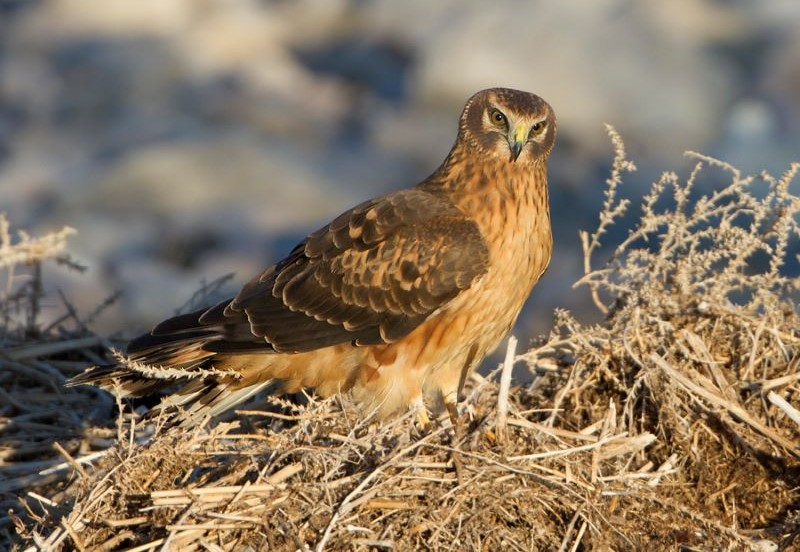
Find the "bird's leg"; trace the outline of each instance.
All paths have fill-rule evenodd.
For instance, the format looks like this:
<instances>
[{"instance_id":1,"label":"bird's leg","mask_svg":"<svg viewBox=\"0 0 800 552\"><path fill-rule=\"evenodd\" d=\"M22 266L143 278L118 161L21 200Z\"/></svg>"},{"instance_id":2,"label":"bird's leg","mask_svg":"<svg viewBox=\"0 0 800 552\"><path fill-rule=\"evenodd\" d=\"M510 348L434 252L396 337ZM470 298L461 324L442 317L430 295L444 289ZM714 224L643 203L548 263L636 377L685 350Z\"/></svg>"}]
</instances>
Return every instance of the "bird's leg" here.
<instances>
[{"instance_id":1,"label":"bird's leg","mask_svg":"<svg viewBox=\"0 0 800 552\"><path fill-rule=\"evenodd\" d=\"M460 428L460 418L458 410L457 402L454 400L449 400L446 398L444 402L447 411L452 424L455 431L463 434L463 432Z\"/></svg>"},{"instance_id":2,"label":"bird's leg","mask_svg":"<svg viewBox=\"0 0 800 552\"><path fill-rule=\"evenodd\" d=\"M428 414L427 409L421 396L412 401L412 407L415 411L416 424L415 425L418 432L423 435L429 431L431 426L431 422Z\"/></svg>"},{"instance_id":3,"label":"bird's leg","mask_svg":"<svg viewBox=\"0 0 800 552\"><path fill-rule=\"evenodd\" d=\"M459 485L464 484L466 480L462 459L460 452L461 441L463 440L464 433L459 414L457 402L458 394L453 394L443 395L443 401L449 415L453 429L453 434L451 444L453 451L451 454Z\"/></svg>"}]
</instances>

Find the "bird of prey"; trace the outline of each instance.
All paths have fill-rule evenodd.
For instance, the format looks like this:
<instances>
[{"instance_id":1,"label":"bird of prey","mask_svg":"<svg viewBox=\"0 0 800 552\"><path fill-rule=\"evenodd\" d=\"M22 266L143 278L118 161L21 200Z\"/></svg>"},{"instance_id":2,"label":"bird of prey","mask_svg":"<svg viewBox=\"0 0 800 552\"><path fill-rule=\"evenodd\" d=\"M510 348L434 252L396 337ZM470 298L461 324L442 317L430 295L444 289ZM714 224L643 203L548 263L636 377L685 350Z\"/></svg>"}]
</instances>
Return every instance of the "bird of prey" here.
<instances>
[{"instance_id":1,"label":"bird of prey","mask_svg":"<svg viewBox=\"0 0 800 552\"><path fill-rule=\"evenodd\" d=\"M459 121L456 142L442 164L420 184L371 199L347 211L303 240L287 256L245 284L236 296L207 309L167 319L128 345L126 362L92 368L72 379L71 384L94 384L127 396L139 397L179 383L183 385L163 401L159 409L178 413L189 424L222 413L277 381L286 393L312 387L322 397L346 391L367 409L385 417L414 408L421 423L427 423L427 407L439 411L445 406L452 415L466 377L510 330L530 292L549 264L552 246L547 180L547 161L556 135L556 120L551 106L535 94L502 88L479 91L467 101Z\"/></svg>"}]
</instances>

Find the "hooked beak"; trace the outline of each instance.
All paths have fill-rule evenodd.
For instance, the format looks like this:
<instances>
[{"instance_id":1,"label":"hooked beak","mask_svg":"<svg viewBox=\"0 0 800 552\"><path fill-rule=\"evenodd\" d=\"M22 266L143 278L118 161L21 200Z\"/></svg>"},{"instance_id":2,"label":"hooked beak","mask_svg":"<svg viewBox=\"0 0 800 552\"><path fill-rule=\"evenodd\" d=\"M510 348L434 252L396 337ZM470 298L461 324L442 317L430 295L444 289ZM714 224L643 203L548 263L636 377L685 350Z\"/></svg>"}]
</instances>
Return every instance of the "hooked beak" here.
<instances>
[{"instance_id":1,"label":"hooked beak","mask_svg":"<svg viewBox=\"0 0 800 552\"><path fill-rule=\"evenodd\" d=\"M520 125L514 129L513 135L509 135L509 145L512 155L512 160L516 161L525 145L527 136L527 130L524 126Z\"/></svg>"}]
</instances>

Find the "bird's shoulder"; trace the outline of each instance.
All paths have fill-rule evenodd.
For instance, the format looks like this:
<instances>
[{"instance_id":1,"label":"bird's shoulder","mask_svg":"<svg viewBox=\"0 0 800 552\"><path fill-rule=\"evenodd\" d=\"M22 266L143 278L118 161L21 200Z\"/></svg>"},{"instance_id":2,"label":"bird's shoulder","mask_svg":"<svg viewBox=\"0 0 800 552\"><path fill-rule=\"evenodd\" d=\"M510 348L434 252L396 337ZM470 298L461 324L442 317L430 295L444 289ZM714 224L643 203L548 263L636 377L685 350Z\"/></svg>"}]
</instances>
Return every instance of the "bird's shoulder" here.
<instances>
[{"instance_id":1,"label":"bird's shoulder","mask_svg":"<svg viewBox=\"0 0 800 552\"><path fill-rule=\"evenodd\" d=\"M461 241L464 245L480 248L483 238L477 224L457 207L446 193L415 187L394 192L366 201L341 214L330 223L309 235L307 239L300 243L292 254L301 253L310 258L327 257L349 249L362 250L372 249L389 239L408 239L419 245L452 237L452 241ZM285 261L291 262L291 254Z\"/></svg>"}]
</instances>

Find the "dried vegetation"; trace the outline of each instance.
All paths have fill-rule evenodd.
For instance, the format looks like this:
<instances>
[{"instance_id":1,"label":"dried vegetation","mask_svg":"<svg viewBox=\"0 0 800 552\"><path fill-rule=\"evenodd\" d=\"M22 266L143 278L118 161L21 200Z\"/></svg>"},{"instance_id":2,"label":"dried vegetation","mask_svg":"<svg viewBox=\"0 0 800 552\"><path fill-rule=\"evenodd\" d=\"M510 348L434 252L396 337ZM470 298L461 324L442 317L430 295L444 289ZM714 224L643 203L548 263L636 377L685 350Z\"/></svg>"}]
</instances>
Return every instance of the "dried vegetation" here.
<instances>
[{"instance_id":1,"label":"dried vegetation","mask_svg":"<svg viewBox=\"0 0 800 552\"><path fill-rule=\"evenodd\" d=\"M2 301L0 348L0 546L17 549L143 550L618 550L641 549L790 550L800 548L800 327L796 305L800 200L788 190L800 167L795 163L781 178L744 176L730 165L692 153L696 166L685 180L666 172L644 198L640 220L600 269L593 265L603 235L630 207L618 194L623 174L634 169L613 129L609 128L616 154L597 231L583 234L586 273L578 285L587 286L605 319L597 325L582 325L567 312L557 311L553 331L533 349L518 355L512 338L505 363L492 373L469 381L465 405L467 425L462 443L454 443L448 421L419 436L406 417L379 426L356 414L344 398L322 402L307 396L285 399L268 397L227 419L214 420L188 433L140 422L140 408L115 417L113 399L94 389L63 389L63 380L99 357L110 345L86 330L87 321L64 301L65 316L44 328L36 321L42 294L40 265L46 258L69 262L62 254L66 231L39 241L23 236L13 244L4 218L0 227L0 268L9 274ZM697 190L708 174L726 176L728 184L703 193ZM509 377L512 366L531 369L531 384L514 384ZM454 459L462 465L460 480L455 473Z\"/></svg>"}]
</instances>

